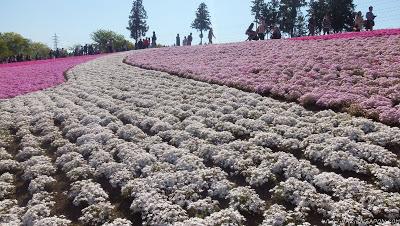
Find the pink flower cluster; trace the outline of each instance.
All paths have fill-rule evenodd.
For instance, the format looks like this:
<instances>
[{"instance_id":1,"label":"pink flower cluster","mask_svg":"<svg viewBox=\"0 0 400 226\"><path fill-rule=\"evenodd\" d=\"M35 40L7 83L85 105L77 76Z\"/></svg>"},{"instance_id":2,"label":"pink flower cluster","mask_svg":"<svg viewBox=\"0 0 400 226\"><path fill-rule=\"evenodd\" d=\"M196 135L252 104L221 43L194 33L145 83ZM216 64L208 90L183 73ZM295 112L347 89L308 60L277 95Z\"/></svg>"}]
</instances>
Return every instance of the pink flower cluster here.
<instances>
[{"instance_id":1,"label":"pink flower cluster","mask_svg":"<svg viewBox=\"0 0 400 226\"><path fill-rule=\"evenodd\" d=\"M358 32L350 32L334 34L317 36L306 36L302 37L292 38L292 40L326 40L333 39L354 38L363 38L374 37L392 35L399 35L400 33L400 29L383 29L381 30L370 31Z\"/></svg>"},{"instance_id":2,"label":"pink flower cluster","mask_svg":"<svg viewBox=\"0 0 400 226\"><path fill-rule=\"evenodd\" d=\"M4 64L0 64L0 99L10 98L31 92L40 90L58 85L64 82L64 72L74 66L99 57L99 55L95 55L91 56L87 56L63 58L47 60L23 62L19 63Z\"/></svg>"},{"instance_id":3,"label":"pink flower cluster","mask_svg":"<svg viewBox=\"0 0 400 226\"><path fill-rule=\"evenodd\" d=\"M255 42L247 42L219 45L165 48L136 52L127 57L126 62L132 65L166 72L198 80L225 85L298 102L304 105L320 108L330 108L376 119L389 124L400 124L400 29L360 33L340 34L344 37L352 36L354 38L337 38L341 35L332 35L330 40L271 40ZM363 34L364 36L353 36Z\"/></svg>"}]
</instances>

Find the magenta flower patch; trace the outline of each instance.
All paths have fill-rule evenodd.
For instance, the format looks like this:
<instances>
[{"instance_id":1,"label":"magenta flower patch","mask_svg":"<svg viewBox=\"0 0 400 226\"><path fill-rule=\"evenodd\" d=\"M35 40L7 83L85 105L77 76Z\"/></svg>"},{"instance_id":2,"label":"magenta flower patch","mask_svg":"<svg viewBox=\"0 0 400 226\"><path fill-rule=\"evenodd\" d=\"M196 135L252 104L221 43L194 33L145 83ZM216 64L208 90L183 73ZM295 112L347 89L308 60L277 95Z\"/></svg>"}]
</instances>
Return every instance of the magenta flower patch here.
<instances>
[{"instance_id":1,"label":"magenta flower patch","mask_svg":"<svg viewBox=\"0 0 400 226\"><path fill-rule=\"evenodd\" d=\"M0 99L10 98L31 92L40 90L58 85L65 81L63 73L72 67L77 65L99 57L99 55L95 55L93 56L87 56L63 58L37 61L6 64L0 64Z\"/></svg>"}]
</instances>

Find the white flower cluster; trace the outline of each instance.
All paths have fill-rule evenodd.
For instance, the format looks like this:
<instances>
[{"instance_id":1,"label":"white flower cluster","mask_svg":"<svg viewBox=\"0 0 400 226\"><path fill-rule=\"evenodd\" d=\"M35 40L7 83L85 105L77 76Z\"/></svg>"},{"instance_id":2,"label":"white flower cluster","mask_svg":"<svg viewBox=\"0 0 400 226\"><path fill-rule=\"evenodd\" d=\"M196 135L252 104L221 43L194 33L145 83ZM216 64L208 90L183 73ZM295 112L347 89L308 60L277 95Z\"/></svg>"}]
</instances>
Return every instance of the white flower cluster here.
<instances>
[{"instance_id":1,"label":"white flower cluster","mask_svg":"<svg viewBox=\"0 0 400 226\"><path fill-rule=\"evenodd\" d=\"M399 165L397 148L400 144L400 129L367 120L331 111L311 112L293 103L286 103L230 88L193 81L158 72L141 70L121 63L123 55L118 54L78 66L67 73L69 81L59 87L0 102L0 224L53 225L66 225L70 220L51 211L58 201L53 190L54 186L68 184L63 190L73 204L82 209L79 222L88 225L132 225L131 221L121 218L118 200L132 200L129 211L141 214L143 223L149 225L243 225L252 215L263 216L262 225L308 225L310 217L336 225L345 220L352 220L360 216L364 219L379 217L389 220L399 218ZM32 197L26 206L20 207L14 198L16 191L16 181L21 179L29 183L27 191Z\"/></svg>"}]
</instances>

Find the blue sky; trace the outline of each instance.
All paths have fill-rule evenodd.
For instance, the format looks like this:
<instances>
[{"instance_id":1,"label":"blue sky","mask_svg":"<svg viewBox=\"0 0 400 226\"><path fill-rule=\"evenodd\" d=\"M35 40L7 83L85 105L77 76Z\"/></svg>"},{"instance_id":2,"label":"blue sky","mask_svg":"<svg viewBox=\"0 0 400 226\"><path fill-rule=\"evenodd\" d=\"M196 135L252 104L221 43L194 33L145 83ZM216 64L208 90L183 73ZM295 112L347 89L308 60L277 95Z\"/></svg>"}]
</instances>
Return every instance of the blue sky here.
<instances>
[{"instance_id":1,"label":"blue sky","mask_svg":"<svg viewBox=\"0 0 400 226\"><path fill-rule=\"evenodd\" d=\"M78 43L90 43L90 33L100 28L112 30L129 37L129 32L126 28L131 7L132 0L13 0L3 0L0 9L0 32L15 31L32 40L42 42L52 46L52 34L57 33L60 37L60 46L68 47ZM193 31L195 39L194 43L199 42L197 32L191 29L190 25L194 18L195 12L199 4L204 1L209 8L217 42L230 42L241 41L245 39L244 32L252 19L250 11L250 0L143 0L148 15L149 35L153 30L157 33L159 42L168 45L173 44L176 34L180 33L182 37ZM400 0L354 0L357 10L361 10L365 15L369 5L373 5L378 16L376 28L389 28L400 27Z\"/></svg>"}]
</instances>

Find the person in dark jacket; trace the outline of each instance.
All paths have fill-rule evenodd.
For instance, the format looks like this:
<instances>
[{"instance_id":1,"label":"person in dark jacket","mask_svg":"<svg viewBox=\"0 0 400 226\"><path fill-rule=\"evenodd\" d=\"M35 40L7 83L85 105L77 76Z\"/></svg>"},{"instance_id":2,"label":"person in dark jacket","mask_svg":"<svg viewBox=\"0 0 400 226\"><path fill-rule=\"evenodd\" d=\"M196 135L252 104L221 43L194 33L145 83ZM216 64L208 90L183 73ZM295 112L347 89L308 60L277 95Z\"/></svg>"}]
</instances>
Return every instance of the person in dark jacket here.
<instances>
[{"instance_id":1,"label":"person in dark jacket","mask_svg":"<svg viewBox=\"0 0 400 226\"><path fill-rule=\"evenodd\" d=\"M248 37L248 39L246 40L250 41L254 40L258 40L257 32L253 30L254 26L254 22L253 24L252 22L248 28L245 33Z\"/></svg>"},{"instance_id":2,"label":"person in dark jacket","mask_svg":"<svg viewBox=\"0 0 400 226\"><path fill-rule=\"evenodd\" d=\"M271 39L281 39L281 33L278 27L276 25L273 29L272 36L271 34Z\"/></svg>"},{"instance_id":3,"label":"person in dark jacket","mask_svg":"<svg viewBox=\"0 0 400 226\"><path fill-rule=\"evenodd\" d=\"M180 43L180 38L179 34L177 34L176 39L176 46L180 46L181 42Z\"/></svg>"},{"instance_id":4,"label":"person in dark jacket","mask_svg":"<svg viewBox=\"0 0 400 226\"><path fill-rule=\"evenodd\" d=\"M367 12L366 17L365 28L368 32L368 30L372 31L374 26L375 26L375 21L376 15L374 15L372 11L373 11L373 7L371 5L369 8L369 12Z\"/></svg>"}]
</instances>

